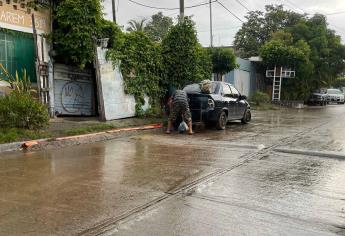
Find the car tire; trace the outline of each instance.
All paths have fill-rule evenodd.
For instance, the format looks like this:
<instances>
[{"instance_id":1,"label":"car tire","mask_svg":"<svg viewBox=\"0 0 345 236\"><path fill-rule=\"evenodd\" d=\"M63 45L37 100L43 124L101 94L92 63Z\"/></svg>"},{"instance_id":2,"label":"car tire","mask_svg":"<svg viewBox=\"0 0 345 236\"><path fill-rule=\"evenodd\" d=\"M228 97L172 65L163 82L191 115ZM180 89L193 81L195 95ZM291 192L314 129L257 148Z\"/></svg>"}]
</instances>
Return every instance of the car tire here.
<instances>
[{"instance_id":1,"label":"car tire","mask_svg":"<svg viewBox=\"0 0 345 236\"><path fill-rule=\"evenodd\" d=\"M250 110L246 110L244 114L242 120L241 118L241 123L244 124L246 124L250 122L251 120L251 112Z\"/></svg>"},{"instance_id":2,"label":"car tire","mask_svg":"<svg viewBox=\"0 0 345 236\"><path fill-rule=\"evenodd\" d=\"M219 130L224 130L226 129L227 119L227 115L225 111L222 111L219 115L218 119L216 123L216 128Z\"/></svg>"}]
</instances>

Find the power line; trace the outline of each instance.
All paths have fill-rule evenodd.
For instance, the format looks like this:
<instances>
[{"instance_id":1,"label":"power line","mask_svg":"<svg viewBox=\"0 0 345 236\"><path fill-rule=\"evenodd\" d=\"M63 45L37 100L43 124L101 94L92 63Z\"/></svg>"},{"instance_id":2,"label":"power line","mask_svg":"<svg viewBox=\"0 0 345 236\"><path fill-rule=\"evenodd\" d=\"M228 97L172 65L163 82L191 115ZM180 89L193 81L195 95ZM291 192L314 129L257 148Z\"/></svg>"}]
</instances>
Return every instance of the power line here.
<instances>
[{"instance_id":1,"label":"power line","mask_svg":"<svg viewBox=\"0 0 345 236\"><path fill-rule=\"evenodd\" d=\"M212 30L217 31L232 30L237 29L243 27L241 26L236 26L234 27L229 27L215 28ZM198 30L198 33L204 33L209 32L209 30Z\"/></svg>"},{"instance_id":2,"label":"power line","mask_svg":"<svg viewBox=\"0 0 345 236\"><path fill-rule=\"evenodd\" d=\"M297 6L293 2L289 0L284 0L294 6L296 8L302 11L304 14L311 15L310 13L309 13L304 9ZM332 24L328 24L331 26L343 32L345 32L345 29L339 27ZM345 12L337 12L339 13L335 13L337 14L345 13ZM334 13L331 13L331 15L334 14ZM326 13L325 15L327 15Z\"/></svg>"},{"instance_id":3,"label":"power line","mask_svg":"<svg viewBox=\"0 0 345 236\"><path fill-rule=\"evenodd\" d=\"M136 1L132 0L128 0L128 1L140 6L153 9L160 10L178 10L181 8L173 8L157 7L148 5L140 3ZM203 2L195 5L183 7L186 9L194 8L197 7L204 6L210 4L207 2L208 3ZM219 0L214 0L210 3L216 2Z\"/></svg>"},{"instance_id":4,"label":"power line","mask_svg":"<svg viewBox=\"0 0 345 236\"><path fill-rule=\"evenodd\" d=\"M233 16L237 19L243 23L245 22L237 16L237 15L232 12L223 4L219 1L216 2L220 5L226 10Z\"/></svg>"},{"instance_id":5,"label":"power line","mask_svg":"<svg viewBox=\"0 0 345 236\"><path fill-rule=\"evenodd\" d=\"M234 0L238 3L249 12L252 11L244 5L240 0Z\"/></svg>"},{"instance_id":6,"label":"power line","mask_svg":"<svg viewBox=\"0 0 345 236\"><path fill-rule=\"evenodd\" d=\"M299 10L306 14L310 14L307 12L302 8L301 8L294 3L289 0L284 0L294 7Z\"/></svg>"}]
</instances>

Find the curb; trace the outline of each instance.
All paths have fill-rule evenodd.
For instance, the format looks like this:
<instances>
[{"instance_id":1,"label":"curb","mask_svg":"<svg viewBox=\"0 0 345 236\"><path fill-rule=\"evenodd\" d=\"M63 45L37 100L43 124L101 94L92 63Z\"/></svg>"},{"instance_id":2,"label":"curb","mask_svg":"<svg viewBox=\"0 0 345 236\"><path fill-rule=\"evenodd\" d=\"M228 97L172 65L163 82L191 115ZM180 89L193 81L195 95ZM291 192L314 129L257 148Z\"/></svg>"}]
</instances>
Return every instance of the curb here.
<instances>
[{"instance_id":1,"label":"curb","mask_svg":"<svg viewBox=\"0 0 345 236\"><path fill-rule=\"evenodd\" d=\"M10 143L0 144L0 153L3 152L13 151L17 150L21 148L23 144L23 142L13 142L15 143Z\"/></svg>"},{"instance_id":2,"label":"curb","mask_svg":"<svg viewBox=\"0 0 345 236\"><path fill-rule=\"evenodd\" d=\"M75 141L78 141L85 140L99 136L100 138L95 141L95 142L99 141L103 141L111 139L115 134L126 133L124 132L143 131L148 130L159 129L164 126L161 124L153 124L149 125L129 128L122 128L109 130L101 132L87 134L81 135L69 136L50 139L44 139L34 140L19 142L0 144L0 153L4 152L17 151L21 149L27 150L29 149L33 149L40 146L45 146L51 143L62 143L70 141L74 141L76 142L70 142L73 143L79 144ZM108 138L101 138L106 137Z\"/></svg>"},{"instance_id":3,"label":"curb","mask_svg":"<svg viewBox=\"0 0 345 236\"><path fill-rule=\"evenodd\" d=\"M305 155L309 156L322 157L340 159L345 159L345 153L341 152L337 152L331 151L327 152L323 151L314 151L299 149L289 149L281 148L277 148L272 151L278 152L290 154Z\"/></svg>"}]
</instances>

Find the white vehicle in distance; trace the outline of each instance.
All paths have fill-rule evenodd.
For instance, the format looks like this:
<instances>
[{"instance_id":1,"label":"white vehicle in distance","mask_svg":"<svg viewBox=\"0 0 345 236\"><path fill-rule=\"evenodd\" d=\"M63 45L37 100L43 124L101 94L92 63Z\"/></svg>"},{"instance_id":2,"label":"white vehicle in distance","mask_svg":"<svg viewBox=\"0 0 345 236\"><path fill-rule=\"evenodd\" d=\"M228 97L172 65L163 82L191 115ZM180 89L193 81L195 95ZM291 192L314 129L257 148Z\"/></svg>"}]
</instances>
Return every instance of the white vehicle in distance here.
<instances>
[{"instance_id":1,"label":"white vehicle in distance","mask_svg":"<svg viewBox=\"0 0 345 236\"><path fill-rule=\"evenodd\" d=\"M333 103L344 104L345 102L345 97L341 90L337 89L327 89L328 99L328 103L335 102Z\"/></svg>"}]
</instances>

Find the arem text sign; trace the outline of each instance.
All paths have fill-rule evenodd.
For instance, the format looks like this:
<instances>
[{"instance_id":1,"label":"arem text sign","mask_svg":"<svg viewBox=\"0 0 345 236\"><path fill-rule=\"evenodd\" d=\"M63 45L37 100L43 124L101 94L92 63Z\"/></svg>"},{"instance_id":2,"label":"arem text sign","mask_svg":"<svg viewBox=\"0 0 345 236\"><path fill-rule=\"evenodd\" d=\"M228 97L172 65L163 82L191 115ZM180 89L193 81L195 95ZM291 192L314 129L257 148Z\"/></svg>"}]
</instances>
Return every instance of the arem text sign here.
<instances>
[{"instance_id":1,"label":"arem text sign","mask_svg":"<svg viewBox=\"0 0 345 236\"><path fill-rule=\"evenodd\" d=\"M25 11L19 10L15 10L11 4L4 4L0 9L0 26L1 28L1 23L6 23L4 24L10 25L17 26L17 28L14 27L13 29L19 30L26 27L26 31L32 31L32 21L31 14L26 13ZM48 32L50 31L50 17L49 10L45 9L43 10L37 11L33 11L31 12L35 15L35 19L36 29L41 31Z\"/></svg>"}]
</instances>

